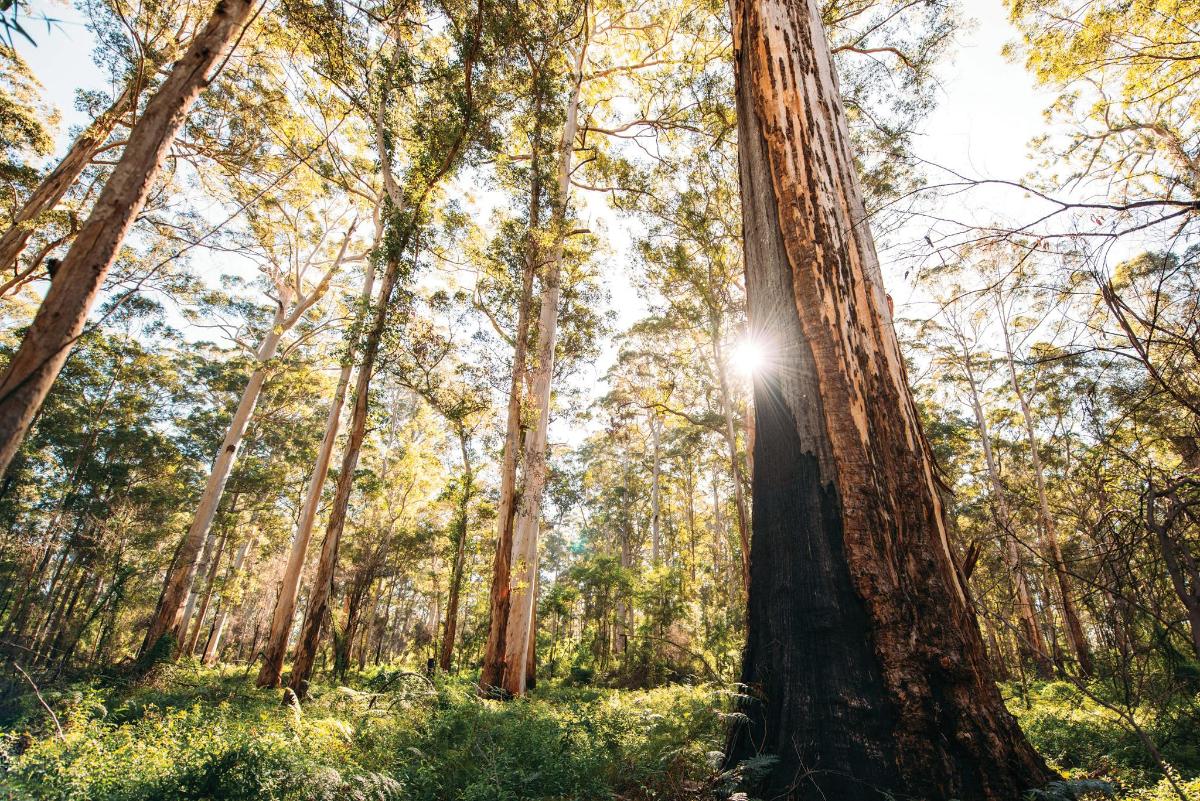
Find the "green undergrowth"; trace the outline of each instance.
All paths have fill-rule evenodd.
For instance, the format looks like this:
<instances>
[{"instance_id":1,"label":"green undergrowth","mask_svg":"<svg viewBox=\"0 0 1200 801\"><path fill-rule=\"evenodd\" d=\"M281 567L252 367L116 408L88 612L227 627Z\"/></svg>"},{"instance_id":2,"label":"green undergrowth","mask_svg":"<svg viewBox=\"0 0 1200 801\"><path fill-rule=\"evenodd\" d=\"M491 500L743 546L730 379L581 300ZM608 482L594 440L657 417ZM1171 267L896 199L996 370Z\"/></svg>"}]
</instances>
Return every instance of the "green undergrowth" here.
<instances>
[{"instance_id":1,"label":"green undergrowth","mask_svg":"<svg viewBox=\"0 0 1200 801\"><path fill-rule=\"evenodd\" d=\"M1155 748L1188 801L1200 801L1200 696L1177 695L1164 705L1128 705L1107 694L1101 686L1090 687L1088 693L1065 681L1035 683L1024 690L1012 684L1002 687L1008 705L1035 748L1072 784L1087 787L1093 782L1108 784L1110 797L1135 801L1180 801L1180 795L1164 775L1164 771L1131 724L1135 724Z\"/></svg>"},{"instance_id":2,"label":"green undergrowth","mask_svg":"<svg viewBox=\"0 0 1200 801\"><path fill-rule=\"evenodd\" d=\"M530 699L507 703L479 699L468 680L448 679L433 683L413 674L383 671L361 676L348 687L317 687L304 704L282 705L280 692L257 691L244 673L185 666L165 671L148 687L120 688L94 683L44 695L58 713L65 734L59 738L52 723L29 706L27 715L5 726L0 757L0 798L147 801L156 799L401 799L417 801L503 801L521 799L659 799L691 796L711 774L711 755L721 746L723 693L708 687L672 687L640 692L553 688L541 689Z\"/></svg>"},{"instance_id":3,"label":"green undergrowth","mask_svg":"<svg viewBox=\"0 0 1200 801\"><path fill-rule=\"evenodd\" d=\"M42 692L62 726L62 736L32 693L0 716L0 799L148 800L155 799L402 799L416 801L501 801L569 799L711 799L715 757L722 743L730 691L712 686L670 686L642 692L543 685L529 699L508 703L479 699L467 678L429 679L399 670L376 670L354 677L346 687L318 686L304 704L282 705L280 692L255 690L250 672L232 668L203 669L187 664L160 670L153 680L135 686L101 679ZM1134 732L1117 714L1067 683L1053 682L1026 688L1004 687L1009 704L1036 747L1068 781L1038 794L1040 799L1068 798L1099 789L1126 801L1177 801L1180 797ZM1200 739L1189 722L1197 699L1178 699L1177 708L1132 710L1137 722L1158 747L1184 796L1200 801Z\"/></svg>"}]
</instances>

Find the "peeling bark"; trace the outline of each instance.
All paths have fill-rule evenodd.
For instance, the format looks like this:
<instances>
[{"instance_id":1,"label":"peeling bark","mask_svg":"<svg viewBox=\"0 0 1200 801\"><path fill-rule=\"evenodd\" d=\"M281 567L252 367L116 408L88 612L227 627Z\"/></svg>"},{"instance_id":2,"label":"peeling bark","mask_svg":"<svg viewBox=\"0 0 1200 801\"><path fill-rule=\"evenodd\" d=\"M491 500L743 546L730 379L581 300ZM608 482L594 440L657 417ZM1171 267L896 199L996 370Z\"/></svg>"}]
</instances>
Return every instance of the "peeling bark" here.
<instances>
[{"instance_id":1,"label":"peeling bark","mask_svg":"<svg viewBox=\"0 0 1200 801\"><path fill-rule=\"evenodd\" d=\"M773 349L772 363L755 378L754 511L747 640L742 677L749 697L728 741L727 766L765 752L777 760L753 792L764 799L1012 799L1053 777L1005 709L988 665L974 607L950 546L931 455L909 392L850 149L846 120L815 0L734 0L733 17L748 306L754 338Z\"/></svg>"}]
</instances>

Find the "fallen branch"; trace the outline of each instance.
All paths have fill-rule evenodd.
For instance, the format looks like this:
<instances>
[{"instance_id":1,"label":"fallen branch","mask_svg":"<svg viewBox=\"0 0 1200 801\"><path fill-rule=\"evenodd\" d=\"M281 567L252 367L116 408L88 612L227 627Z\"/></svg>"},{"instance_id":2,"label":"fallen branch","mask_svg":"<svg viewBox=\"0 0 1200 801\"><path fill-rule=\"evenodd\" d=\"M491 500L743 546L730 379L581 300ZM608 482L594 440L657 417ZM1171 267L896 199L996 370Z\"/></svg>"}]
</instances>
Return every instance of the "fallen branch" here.
<instances>
[{"instance_id":1,"label":"fallen branch","mask_svg":"<svg viewBox=\"0 0 1200 801\"><path fill-rule=\"evenodd\" d=\"M57 735L60 740L65 740L65 735L59 719L53 710L44 698L36 684L29 675L17 662L13 661L13 665L29 683L35 695L41 704L49 714L57 730Z\"/></svg>"}]
</instances>

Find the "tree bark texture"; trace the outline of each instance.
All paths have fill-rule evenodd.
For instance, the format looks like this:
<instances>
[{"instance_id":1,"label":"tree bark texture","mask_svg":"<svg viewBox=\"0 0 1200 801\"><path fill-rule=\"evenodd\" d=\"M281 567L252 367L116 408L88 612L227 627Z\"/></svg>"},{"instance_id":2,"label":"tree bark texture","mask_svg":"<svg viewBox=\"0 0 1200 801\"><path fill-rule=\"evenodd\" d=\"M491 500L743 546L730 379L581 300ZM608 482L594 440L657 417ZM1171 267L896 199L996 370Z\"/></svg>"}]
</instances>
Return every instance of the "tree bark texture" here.
<instances>
[{"instance_id":1,"label":"tree bark texture","mask_svg":"<svg viewBox=\"0 0 1200 801\"><path fill-rule=\"evenodd\" d=\"M770 344L774 358L755 380L756 435L748 631L742 678L748 696L728 742L727 765L764 753L777 760L751 791L763 799L1014 799L1053 776L1024 739L993 682L971 600L948 539L932 458L910 396L849 145L847 125L816 0L736 0L732 5L748 304L754 340Z\"/></svg>"}]
</instances>

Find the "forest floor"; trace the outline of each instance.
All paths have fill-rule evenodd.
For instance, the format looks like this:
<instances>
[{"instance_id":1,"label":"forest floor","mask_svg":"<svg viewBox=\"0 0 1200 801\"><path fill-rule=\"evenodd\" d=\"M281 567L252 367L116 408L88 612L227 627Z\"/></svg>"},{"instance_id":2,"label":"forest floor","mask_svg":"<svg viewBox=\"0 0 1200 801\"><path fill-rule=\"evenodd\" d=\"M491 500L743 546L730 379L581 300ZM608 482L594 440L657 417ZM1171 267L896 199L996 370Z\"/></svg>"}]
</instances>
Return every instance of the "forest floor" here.
<instances>
[{"instance_id":1,"label":"forest floor","mask_svg":"<svg viewBox=\"0 0 1200 801\"><path fill-rule=\"evenodd\" d=\"M542 686L528 699L512 703L479 700L467 678L430 681L417 674L383 669L350 676L347 686L317 686L304 704L281 705L279 692L255 690L251 671L234 667L207 669L187 664L164 669L138 686L102 678L41 692L57 719L57 726L33 692L3 706L0 719L0 799L119 799L411 799L415 801L480 801L710 798L720 781L716 768L733 690L712 686L671 686L645 691ZM1025 688L1004 687L1011 708L1040 752L1070 779L1110 781L1117 798L1144 801L1179 799L1138 740L1113 714L1064 682L1053 682ZM1175 771L1183 793L1200 800L1200 736L1181 719L1148 710L1139 718Z\"/></svg>"}]
</instances>

